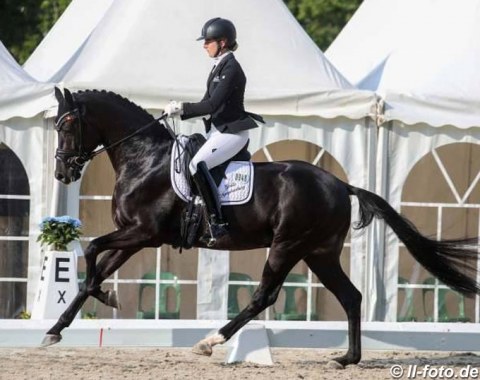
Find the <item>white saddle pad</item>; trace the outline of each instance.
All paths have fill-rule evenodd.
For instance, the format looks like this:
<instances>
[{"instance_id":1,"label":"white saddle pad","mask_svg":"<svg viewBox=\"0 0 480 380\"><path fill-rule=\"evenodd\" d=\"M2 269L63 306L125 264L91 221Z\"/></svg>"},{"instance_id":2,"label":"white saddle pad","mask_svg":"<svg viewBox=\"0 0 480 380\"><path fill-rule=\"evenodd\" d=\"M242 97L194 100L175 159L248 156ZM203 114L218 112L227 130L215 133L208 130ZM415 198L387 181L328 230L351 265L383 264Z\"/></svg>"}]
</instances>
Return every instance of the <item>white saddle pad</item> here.
<instances>
[{"instance_id":1,"label":"white saddle pad","mask_svg":"<svg viewBox=\"0 0 480 380\"><path fill-rule=\"evenodd\" d=\"M253 164L249 161L233 161L229 163L226 172L226 178L223 178L218 188L219 199L222 205L239 205L247 203L251 199L253 190L253 181L254 177ZM183 201L187 202L192 199L192 193L184 171L185 166L183 162L184 156L184 148L189 136L179 136L177 141L174 143L171 157L171 181L175 192Z\"/></svg>"}]
</instances>

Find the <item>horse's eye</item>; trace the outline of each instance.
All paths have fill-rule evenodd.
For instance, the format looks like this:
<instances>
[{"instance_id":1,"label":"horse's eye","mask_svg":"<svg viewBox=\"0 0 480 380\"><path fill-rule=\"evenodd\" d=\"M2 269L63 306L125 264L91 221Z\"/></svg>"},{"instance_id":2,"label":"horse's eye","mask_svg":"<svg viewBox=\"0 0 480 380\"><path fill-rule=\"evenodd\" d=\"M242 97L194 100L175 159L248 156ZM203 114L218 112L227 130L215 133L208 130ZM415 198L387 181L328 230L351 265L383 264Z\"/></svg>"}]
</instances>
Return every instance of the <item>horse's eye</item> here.
<instances>
[{"instance_id":1,"label":"horse's eye","mask_svg":"<svg viewBox=\"0 0 480 380\"><path fill-rule=\"evenodd\" d=\"M73 132L75 127L75 118L73 117L68 117L62 122L61 126L61 130L65 132Z\"/></svg>"},{"instance_id":2,"label":"horse's eye","mask_svg":"<svg viewBox=\"0 0 480 380\"><path fill-rule=\"evenodd\" d=\"M56 121L55 128L59 131L63 131L70 132L73 128L75 117L72 115L68 115L60 119L60 124L58 124L58 120Z\"/></svg>"},{"instance_id":3,"label":"horse's eye","mask_svg":"<svg viewBox=\"0 0 480 380\"><path fill-rule=\"evenodd\" d=\"M71 132L73 128L73 123L68 121L67 121L65 122L64 122L62 126L62 130L66 132Z\"/></svg>"}]
</instances>

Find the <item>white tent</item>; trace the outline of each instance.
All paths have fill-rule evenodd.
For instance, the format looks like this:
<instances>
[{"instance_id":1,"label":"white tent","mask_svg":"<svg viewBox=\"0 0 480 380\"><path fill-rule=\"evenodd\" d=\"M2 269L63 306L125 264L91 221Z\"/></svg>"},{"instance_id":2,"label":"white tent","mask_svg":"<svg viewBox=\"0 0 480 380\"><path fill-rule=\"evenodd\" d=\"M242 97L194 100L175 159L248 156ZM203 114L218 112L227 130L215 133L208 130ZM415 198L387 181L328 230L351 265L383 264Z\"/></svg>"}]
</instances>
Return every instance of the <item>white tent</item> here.
<instances>
[{"instance_id":1,"label":"white tent","mask_svg":"<svg viewBox=\"0 0 480 380\"><path fill-rule=\"evenodd\" d=\"M54 81L54 75L61 75L63 66L68 66L69 61L75 59L76 54L80 52L83 45L87 40L92 31L101 19L110 6L113 0L73 0L45 37L25 63L24 68L31 76L40 81Z\"/></svg>"},{"instance_id":2,"label":"white tent","mask_svg":"<svg viewBox=\"0 0 480 380\"><path fill-rule=\"evenodd\" d=\"M480 25L480 0L467 0L457 3L447 0L366 0L327 51L326 55L345 76L359 87L376 91L385 101L384 115L379 122L385 122L379 132L377 191L388 198L397 209L423 208L423 215L436 209L437 226L434 230L437 236L441 236L443 226L453 219L441 215L444 210L477 208L471 197L478 187L479 174L470 163L461 161L461 150L442 158L440 153L450 144L456 144L464 150L466 146L457 143L480 143L480 75L477 69L480 64ZM396 239L388 232L386 252L377 257L378 272L384 272L387 304L385 310L379 305L380 318L386 314L388 320L395 320L397 308L397 277L399 273L399 247ZM403 199L414 199L404 192L412 171L427 162L432 162L422 175L425 195L435 193L440 180L445 182L445 187L451 194L452 201L407 202ZM459 185L458 180L472 169L472 178L465 179L465 184ZM372 293L382 287L372 285ZM467 232L459 231L456 236ZM458 160L455 166L455 156Z\"/></svg>"},{"instance_id":3,"label":"white tent","mask_svg":"<svg viewBox=\"0 0 480 380\"><path fill-rule=\"evenodd\" d=\"M35 292L40 270L40 250L36 238L38 231L38 224L47 211L47 175L46 160L48 145L43 113L56 104L52 84L37 82L24 71L0 42L0 145L2 149L2 169L2 189L7 188L4 194L0 189L0 200L2 207L0 241L7 247L3 254L2 265L9 261L11 255L17 255L16 262L19 267L28 252L28 274L15 276L10 272L11 268L2 270L2 284L18 284L27 283L27 298L32 302ZM7 297L5 302L17 305L25 300L19 300L20 294L2 294ZM15 184L28 182L28 189L19 189ZM10 226L19 224L23 227L18 230L12 230ZM19 253L18 245L20 241L22 246ZM9 186L9 182L15 185Z\"/></svg>"},{"instance_id":4,"label":"white tent","mask_svg":"<svg viewBox=\"0 0 480 380\"><path fill-rule=\"evenodd\" d=\"M363 2L358 11L327 51L326 55L340 71L353 83L361 88L373 90L383 97L386 103L385 120L400 120L408 124L424 122L432 126L453 125L459 128L467 128L480 125L480 77L477 70L480 65L480 44L476 41L480 33L480 2L476 0L465 0L459 5L447 0L438 1L434 0L368 0Z\"/></svg>"},{"instance_id":5,"label":"white tent","mask_svg":"<svg viewBox=\"0 0 480 380\"><path fill-rule=\"evenodd\" d=\"M213 63L203 51L202 43L196 40L205 21L218 16L231 19L237 27L239 49L235 54L247 75L246 109L262 114L267 122L266 126L250 131L250 151L255 152L270 144L284 140L301 140L320 145L338 161L352 184L365 188L371 188L374 174L371 168L376 129L370 118L376 111L376 99L373 92L356 90L332 65L299 25L281 0L265 0L260 2L253 0L205 0L199 1L115 0L72 58L54 77L69 89L107 89L122 94L157 115L169 100L197 101L204 95L206 79ZM364 286L360 269L363 264L366 238L354 236L352 243L352 278L360 287ZM179 122L183 132L201 131L201 122L197 120ZM68 37L56 36L52 34L47 49L68 45ZM228 261L216 266L216 272L228 271ZM207 312L203 315L213 319L215 315ZM75 185L71 191L79 191L79 186ZM75 15L82 20L83 13Z\"/></svg>"},{"instance_id":6,"label":"white tent","mask_svg":"<svg viewBox=\"0 0 480 380\"><path fill-rule=\"evenodd\" d=\"M95 29L83 48L62 78L66 85L81 88L99 87L113 90L126 95L149 109L161 109L169 99L181 97L187 100L198 100L204 93L205 79L212 63L203 51L201 42L195 41L204 22L217 14L234 20L238 30L239 50L236 54L248 75L249 80L247 98L250 109L263 114L283 114L300 116L315 115L332 118L340 115L358 119L369 114L372 99L371 94L357 91L336 71L305 33L284 5L276 0L257 2L210 1L182 2L150 1L143 0L133 2L120 0L115 2Z\"/></svg>"},{"instance_id":7,"label":"white tent","mask_svg":"<svg viewBox=\"0 0 480 380\"><path fill-rule=\"evenodd\" d=\"M218 15L234 20L238 30L239 50L235 53L247 75L246 107L251 111L275 118L266 128L252 132L252 150L259 149L273 139L300 139L319 142L339 160L343 154L349 161L352 155L344 149L345 144L359 146L359 141L364 139L364 131L357 130L359 134L350 143L329 145L334 134L341 134L359 124L365 126L366 121L375 111L376 98L371 91L358 91L331 65L280 0L266 0L260 3L252 0L240 2L211 0L178 2L143 0L137 1L117 0L110 7L88 37L61 72L54 75L65 87L75 89L108 89L122 94L145 108L158 113L170 99L189 101L200 100L205 90L205 82L212 63L203 50L202 43L196 40L205 21ZM52 35L44 56L68 43L69 36ZM354 177L365 171L352 169L350 180L366 186L365 178ZM353 160L363 168L365 160ZM83 19L80 8L76 18ZM192 122L185 122L183 126L192 127ZM319 127L311 130L305 126ZM349 128L337 128L343 124ZM347 136L355 136L349 130ZM263 42L258 44L260 35ZM338 149L338 154L331 149Z\"/></svg>"},{"instance_id":8,"label":"white tent","mask_svg":"<svg viewBox=\"0 0 480 380\"><path fill-rule=\"evenodd\" d=\"M55 105L55 100L53 96L53 86L50 84L39 83L24 71L18 64L0 41L0 120L6 120L13 117L30 117L34 116L48 108Z\"/></svg>"}]
</instances>

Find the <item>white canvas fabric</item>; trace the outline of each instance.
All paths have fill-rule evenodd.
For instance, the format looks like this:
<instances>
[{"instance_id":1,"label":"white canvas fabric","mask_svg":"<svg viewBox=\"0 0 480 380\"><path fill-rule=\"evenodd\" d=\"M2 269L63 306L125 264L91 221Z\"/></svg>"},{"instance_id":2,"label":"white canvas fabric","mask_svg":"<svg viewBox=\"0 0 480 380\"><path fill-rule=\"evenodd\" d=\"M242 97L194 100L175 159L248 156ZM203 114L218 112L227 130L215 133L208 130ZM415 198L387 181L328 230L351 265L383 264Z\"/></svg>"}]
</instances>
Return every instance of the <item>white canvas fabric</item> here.
<instances>
[{"instance_id":1,"label":"white canvas fabric","mask_svg":"<svg viewBox=\"0 0 480 380\"><path fill-rule=\"evenodd\" d=\"M364 89L374 90L385 99L385 120L399 120L410 125L423 122L436 127L446 125L452 125L458 128L467 128L480 125L480 76L478 69L480 62L480 45L477 40L480 35L480 0L467 0L457 3L447 0L366 0L344 29L326 52L327 56L339 70L353 83Z\"/></svg>"},{"instance_id":2,"label":"white canvas fabric","mask_svg":"<svg viewBox=\"0 0 480 380\"><path fill-rule=\"evenodd\" d=\"M468 0L457 3L446 0L365 0L352 18L326 52L326 56L350 81L361 88L376 91L385 101L384 122L379 130L376 176L376 192L386 198L395 209L399 210L406 179L415 164L434 149L456 142L478 143L480 139L480 127L480 73L475 69L480 63L480 45L477 40L480 33L480 0ZM385 229L383 223L375 223L375 236L373 240L378 249L369 252L372 265L368 265L366 293L373 296L368 299L367 319L397 321L397 294L399 255L399 241L390 229Z\"/></svg>"},{"instance_id":3,"label":"white canvas fabric","mask_svg":"<svg viewBox=\"0 0 480 380\"><path fill-rule=\"evenodd\" d=\"M45 162L47 162L47 147L50 148L49 143L45 137L45 129L43 115L39 114L35 116L27 118L23 117L14 117L7 120L0 120L0 144L4 144L13 151L21 162L28 178L30 194L28 198L30 202L29 216L30 216L28 243L29 256L28 263L27 303L31 305L35 296L42 268L41 263L41 251L39 243L36 242L39 232L39 223L45 215L45 211L50 201L50 186L45 184L45 179L52 173L47 173ZM53 150L50 158L53 162ZM4 174L0 178L4 179L5 174Z\"/></svg>"},{"instance_id":4,"label":"white canvas fabric","mask_svg":"<svg viewBox=\"0 0 480 380\"><path fill-rule=\"evenodd\" d=\"M27 297L27 303L31 304L35 295L41 268L40 263L40 248L36 240L38 233L38 223L44 216L50 200L48 194L51 187L46 178L50 178L51 174L47 168L47 161L53 162L53 149L47 136L44 112L56 106L53 84L38 82L29 75L25 71L15 60L0 41L0 143L13 151L25 169L29 185L30 217L28 243L29 251ZM47 159L49 152L52 156Z\"/></svg>"},{"instance_id":5,"label":"white canvas fabric","mask_svg":"<svg viewBox=\"0 0 480 380\"><path fill-rule=\"evenodd\" d=\"M24 68L31 76L40 81L55 81L54 75L62 76L62 68L68 67L69 62L75 59L75 56L80 53L82 46L87 40L92 31L99 22L114 0L73 0L55 24L25 63Z\"/></svg>"},{"instance_id":6,"label":"white canvas fabric","mask_svg":"<svg viewBox=\"0 0 480 380\"><path fill-rule=\"evenodd\" d=\"M53 84L40 83L27 74L11 55L0 41L0 121L9 119L15 117L32 117L54 105Z\"/></svg>"},{"instance_id":7,"label":"white canvas fabric","mask_svg":"<svg viewBox=\"0 0 480 380\"><path fill-rule=\"evenodd\" d=\"M116 0L111 6L78 51L57 80L62 80L66 86L75 89L99 88L112 90L124 95L148 109L161 109L169 100L198 101L204 95L206 79L213 63L203 49L202 42L196 40L205 21L217 16L231 19L237 27L239 48L235 54L247 74L248 81L246 97L248 110L262 114L279 115L285 114L298 116L315 115L329 118L344 116L355 119L369 115L375 100L371 92L358 91L334 68L304 31L281 0L247 0L240 2L232 0L224 1L206 0L200 1ZM69 42L65 41L55 44L61 47Z\"/></svg>"}]
</instances>

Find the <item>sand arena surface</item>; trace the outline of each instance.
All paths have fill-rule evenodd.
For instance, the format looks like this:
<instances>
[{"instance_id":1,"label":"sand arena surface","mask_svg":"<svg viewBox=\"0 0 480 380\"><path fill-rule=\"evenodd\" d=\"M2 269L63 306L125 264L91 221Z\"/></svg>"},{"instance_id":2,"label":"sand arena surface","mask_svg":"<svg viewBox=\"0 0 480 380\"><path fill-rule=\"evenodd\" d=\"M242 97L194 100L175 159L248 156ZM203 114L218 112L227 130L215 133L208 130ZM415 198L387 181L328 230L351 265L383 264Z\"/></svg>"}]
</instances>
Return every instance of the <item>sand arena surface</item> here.
<instances>
[{"instance_id":1,"label":"sand arena surface","mask_svg":"<svg viewBox=\"0 0 480 380\"><path fill-rule=\"evenodd\" d=\"M312 349L272 349L274 366L265 366L249 363L224 364L227 349L215 347L213 355L209 357L195 355L187 348L77 348L51 347L47 348L0 348L0 380L32 380L82 379L89 380L132 379L191 379L214 380L261 379L278 380L313 379L358 380L393 379L389 369L394 365L400 365L405 372L401 379L406 379L409 366L417 365L417 371L422 370L426 364L436 368L442 367L451 369L458 377L462 368L480 368L480 356L476 353L408 351L364 351L363 359L359 365L351 365L344 369L334 369L329 366L329 360L343 353L343 351ZM431 371L424 376L418 373L416 378L421 379L440 378Z\"/></svg>"}]
</instances>

